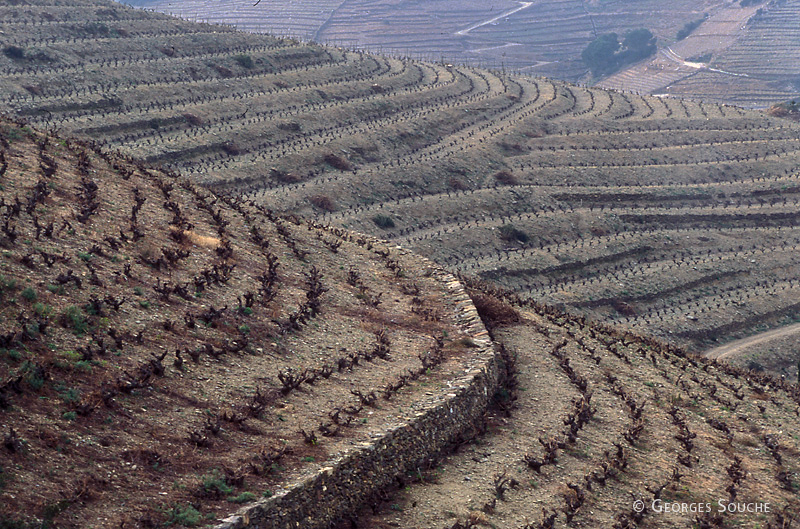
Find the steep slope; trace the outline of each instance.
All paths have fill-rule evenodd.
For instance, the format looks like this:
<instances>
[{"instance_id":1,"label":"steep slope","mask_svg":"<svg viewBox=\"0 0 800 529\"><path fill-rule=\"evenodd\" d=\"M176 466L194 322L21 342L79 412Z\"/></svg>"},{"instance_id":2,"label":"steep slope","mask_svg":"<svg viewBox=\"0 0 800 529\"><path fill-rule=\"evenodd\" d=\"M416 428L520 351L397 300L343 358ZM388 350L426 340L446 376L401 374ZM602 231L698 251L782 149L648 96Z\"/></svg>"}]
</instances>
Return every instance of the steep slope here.
<instances>
[{"instance_id":1,"label":"steep slope","mask_svg":"<svg viewBox=\"0 0 800 529\"><path fill-rule=\"evenodd\" d=\"M229 515L237 506L293 486L301 476L318 471L330 460L380 438L386 426L407 420L452 387L483 355L474 327L463 321L463 312L471 306L458 283L431 263L364 236L322 228L235 200L222 200L180 178L94 146L49 135L3 119L0 123L0 294L3 302L0 311L0 527L158 527L175 523L188 525Z\"/></svg>"},{"instance_id":2,"label":"steep slope","mask_svg":"<svg viewBox=\"0 0 800 529\"><path fill-rule=\"evenodd\" d=\"M52 127L98 141L154 163L165 164L218 191L244 196L273 208L387 238L451 268L606 321L627 325L698 350L797 319L798 172L800 168L800 124L729 106L641 96L452 65L399 60L191 23L110 3L71 0L58 3L30 0L25 5L0 7L5 55L1 56L0 106L43 127Z\"/></svg>"},{"instance_id":3,"label":"steep slope","mask_svg":"<svg viewBox=\"0 0 800 529\"><path fill-rule=\"evenodd\" d=\"M672 528L757 527L796 528L800 514L797 492L800 485L800 392L797 386L785 385L741 371L694 358L658 342L597 325L540 306L525 304L516 306L522 319L494 328L494 337L516 363L517 382L486 422L487 433L474 443L466 444L438 465L407 476L399 489L359 515L357 527L430 529L485 527L540 529L557 527ZM499 315L496 303L487 316Z\"/></svg>"}]
</instances>

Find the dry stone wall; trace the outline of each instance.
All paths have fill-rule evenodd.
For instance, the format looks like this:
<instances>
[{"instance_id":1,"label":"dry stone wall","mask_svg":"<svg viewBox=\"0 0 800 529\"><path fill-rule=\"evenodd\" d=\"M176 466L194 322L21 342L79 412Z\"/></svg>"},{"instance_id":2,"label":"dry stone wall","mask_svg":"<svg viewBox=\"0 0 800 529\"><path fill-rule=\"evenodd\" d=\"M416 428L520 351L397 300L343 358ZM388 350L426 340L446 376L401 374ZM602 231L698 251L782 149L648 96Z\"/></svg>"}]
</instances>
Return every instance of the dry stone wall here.
<instances>
[{"instance_id":1,"label":"dry stone wall","mask_svg":"<svg viewBox=\"0 0 800 529\"><path fill-rule=\"evenodd\" d=\"M487 332L462 284L448 273L438 270L434 274L447 286L458 315L459 322L478 346L464 366L464 375L453 382L447 393L434 396L422 405L415 414L402 423L388 425L382 434L375 434L372 440L330 459L326 466L300 478L297 483L277 492L270 498L244 508L217 525L214 529L314 529L327 527L368 500L375 491L390 485L397 475L417 467L444 449L474 424L485 411L500 382L500 361Z\"/></svg>"}]
</instances>

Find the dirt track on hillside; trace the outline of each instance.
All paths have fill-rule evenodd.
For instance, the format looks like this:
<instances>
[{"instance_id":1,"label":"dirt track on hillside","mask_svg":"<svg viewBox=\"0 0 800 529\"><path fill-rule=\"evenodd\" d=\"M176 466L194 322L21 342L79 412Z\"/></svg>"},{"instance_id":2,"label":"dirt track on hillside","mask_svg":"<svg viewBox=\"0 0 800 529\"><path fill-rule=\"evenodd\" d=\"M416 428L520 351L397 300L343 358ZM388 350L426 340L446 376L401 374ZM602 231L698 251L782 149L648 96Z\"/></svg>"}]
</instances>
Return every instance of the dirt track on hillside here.
<instances>
[{"instance_id":1,"label":"dirt track on hillside","mask_svg":"<svg viewBox=\"0 0 800 529\"><path fill-rule=\"evenodd\" d=\"M800 323L795 324L759 334L729 343L725 345L707 351L703 354L706 358L718 360L727 360L739 353L740 353L757 344L773 339L793 334L800 333Z\"/></svg>"}]
</instances>

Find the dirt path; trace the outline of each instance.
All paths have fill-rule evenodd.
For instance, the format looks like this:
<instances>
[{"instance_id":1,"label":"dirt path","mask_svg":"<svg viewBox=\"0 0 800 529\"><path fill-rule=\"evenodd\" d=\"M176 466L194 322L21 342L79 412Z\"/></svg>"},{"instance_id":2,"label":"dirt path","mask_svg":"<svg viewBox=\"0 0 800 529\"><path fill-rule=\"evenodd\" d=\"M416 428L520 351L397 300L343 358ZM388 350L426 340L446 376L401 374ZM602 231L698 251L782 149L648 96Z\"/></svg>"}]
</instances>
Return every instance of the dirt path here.
<instances>
[{"instance_id":1,"label":"dirt path","mask_svg":"<svg viewBox=\"0 0 800 529\"><path fill-rule=\"evenodd\" d=\"M727 359L757 344L776 338L798 333L800 333L800 323L796 323L785 327L762 333L746 338L732 342L727 344L707 351L703 354L706 358L718 360L722 360Z\"/></svg>"},{"instance_id":2,"label":"dirt path","mask_svg":"<svg viewBox=\"0 0 800 529\"><path fill-rule=\"evenodd\" d=\"M476 24L466 29L456 32L456 35L462 36L466 35L471 31L483 26L490 24L510 15L514 14L533 5L533 2L518 2L521 4L520 7L514 8L486 21Z\"/></svg>"}]
</instances>

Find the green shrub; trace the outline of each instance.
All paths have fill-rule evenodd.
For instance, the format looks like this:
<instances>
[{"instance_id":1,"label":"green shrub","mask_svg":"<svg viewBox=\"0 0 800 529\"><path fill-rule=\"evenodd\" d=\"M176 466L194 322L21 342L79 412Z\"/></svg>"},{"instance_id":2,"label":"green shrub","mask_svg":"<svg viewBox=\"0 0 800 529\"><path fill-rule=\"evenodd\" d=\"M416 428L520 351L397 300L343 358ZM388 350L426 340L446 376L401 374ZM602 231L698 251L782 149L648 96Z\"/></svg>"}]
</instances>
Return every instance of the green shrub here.
<instances>
[{"instance_id":1,"label":"green shrub","mask_svg":"<svg viewBox=\"0 0 800 529\"><path fill-rule=\"evenodd\" d=\"M380 214L374 216L372 220L379 227L383 229L387 229L394 228L395 224L392 218L386 215Z\"/></svg>"},{"instance_id":2,"label":"green shrub","mask_svg":"<svg viewBox=\"0 0 800 529\"><path fill-rule=\"evenodd\" d=\"M501 238L504 240L513 242L514 241L525 243L529 241L529 236L523 231L517 228L510 224L507 224L500 227L499 230Z\"/></svg>"},{"instance_id":3,"label":"green shrub","mask_svg":"<svg viewBox=\"0 0 800 529\"><path fill-rule=\"evenodd\" d=\"M62 312L60 319L60 324L66 328L71 328L76 335L82 335L86 333L88 329L88 323L85 315L81 310L81 309L75 306L70 306Z\"/></svg>"},{"instance_id":4,"label":"green shrub","mask_svg":"<svg viewBox=\"0 0 800 529\"><path fill-rule=\"evenodd\" d=\"M203 476L201 487L201 491L204 495L214 497L222 497L230 494L233 492L233 488L227 484L226 478L218 469L214 469L211 473Z\"/></svg>"},{"instance_id":5,"label":"green shrub","mask_svg":"<svg viewBox=\"0 0 800 529\"><path fill-rule=\"evenodd\" d=\"M58 356L62 357L68 360L75 362L79 361L82 357L82 354L72 350L63 351L58 353Z\"/></svg>"},{"instance_id":6,"label":"green shrub","mask_svg":"<svg viewBox=\"0 0 800 529\"><path fill-rule=\"evenodd\" d=\"M32 339L36 339L40 334L40 326L38 322L33 322L25 324L24 329L28 337Z\"/></svg>"},{"instance_id":7,"label":"green shrub","mask_svg":"<svg viewBox=\"0 0 800 529\"><path fill-rule=\"evenodd\" d=\"M86 360L79 360L81 361L77 361L74 365L75 369L87 372L91 372L92 370L92 365L90 361Z\"/></svg>"},{"instance_id":8,"label":"green shrub","mask_svg":"<svg viewBox=\"0 0 800 529\"><path fill-rule=\"evenodd\" d=\"M0 274L0 295L4 295L11 292L15 291L18 287L16 279L12 278L7 278Z\"/></svg>"},{"instance_id":9,"label":"green shrub","mask_svg":"<svg viewBox=\"0 0 800 529\"><path fill-rule=\"evenodd\" d=\"M52 307L51 307L40 302L34 303L34 312L39 316L44 318L48 318L52 315L53 311Z\"/></svg>"},{"instance_id":10,"label":"green shrub","mask_svg":"<svg viewBox=\"0 0 800 529\"><path fill-rule=\"evenodd\" d=\"M228 502L239 503L246 503L251 502L256 500L257 498L255 494L251 492L244 492L236 496L232 496L228 497Z\"/></svg>"},{"instance_id":11,"label":"green shrub","mask_svg":"<svg viewBox=\"0 0 800 529\"><path fill-rule=\"evenodd\" d=\"M199 524L202 520L202 514L191 505L183 506L176 504L174 507L166 512L167 518L166 525L181 525L187 527L193 527Z\"/></svg>"},{"instance_id":12,"label":"green shrub","mask_svg":"<svg viewBox=\"0 0 800 529\"><path fill-rule=\"evenodd\" d=\"M35 302L37 299L37 294L35 290L31 287L27 287L22 291L21 295L24 299L30 302Z\"/></svg>"},{"instance_id":13,"label":"green shrub","mask_svg":"<svg viewBox=\"0 0 800 529\"><path fill-rule=\"evenodd\" d=\"M25 361L20 368L20 372L24 373L24 380L31 388L37 391L43 387L45 380L45 375L43 369L30 361Z\"/></svg>"},{"instance_id":14,"label":"green shrub","mask_svg":"<svg viewBox=\"0 0 800 529\"><path fill-rule=\"evenodd\" d=\"M239 55L234 57L234 59L242 68L250 69L254 67L254 62L250 56L242 54L244 55Z\"/></svg>"},{"instance_id":15,"label":"green shrub","mask_svg":"<svg viewBox=\"0 0 800 529\"><path fill-rule=\"evenodd\" d=\"M23 48L16 46L7 46L3 51L4 55L10 59L17 61L25 59L25 52Z\"/></svg>"},{"instance_id":16,"label":"green shrub","mask_svg":"<svg viewBox=\"0 0 800 529\"><path fill-rule=\"evenodd\" d=\"M677 32L676 39L678 40L682 40L686 38L706 20L708 16L706 13L703 18L693 21L688 22Z\"/></svg>"},{"instance_id":17,"label":"green shrub","mask_svg":"<svg viewBox=\"0 0 800 529\"><path fill-rule=\"evenodd\" d=\"M493 176L499 183L507 185L514 185L518 184L518 180L511 172L507 171L500 171Z\"/></svg>"},{"instance_id":18,"label":"green shrub","mask_svg":"<svg viewBox=\"0 0 800 529\"><path fill-rule=\"evenodd\" d=\"M74 388L64 388L58 392L63 401L67 404L75 404L79 402L81 398L79 391Z\"/></svg>"},{"instance_id":19,"label":"green shrub","mask_svg":"<svg viewBox=\"0 0 800 529\"><path fill-rule=\"evenodd\" d=\"M66 412L62 415L62 419L70 421L75 421L77 418L77 413L73 411L68 411L70 412Z\"/></svg>"}]
</instances>

